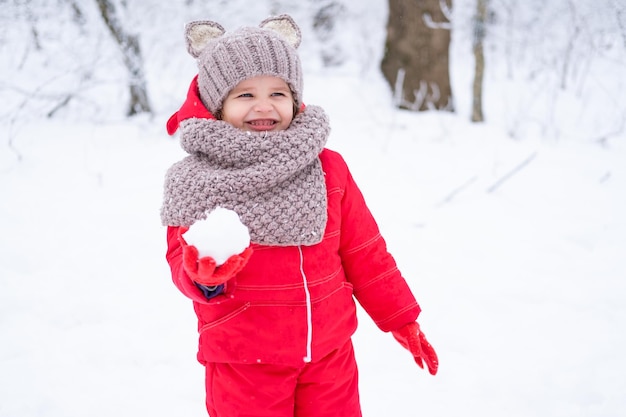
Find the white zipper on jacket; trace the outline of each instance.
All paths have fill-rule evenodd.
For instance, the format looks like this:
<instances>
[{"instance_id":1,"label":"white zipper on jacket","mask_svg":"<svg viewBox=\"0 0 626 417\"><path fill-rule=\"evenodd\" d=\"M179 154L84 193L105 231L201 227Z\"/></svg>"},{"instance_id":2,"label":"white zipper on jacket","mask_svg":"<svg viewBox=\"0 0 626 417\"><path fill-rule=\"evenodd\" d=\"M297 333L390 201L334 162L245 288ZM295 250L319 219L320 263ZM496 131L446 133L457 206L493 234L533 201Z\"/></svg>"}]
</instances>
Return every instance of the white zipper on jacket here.
<instances>
[{"instance_id":1,"label":"white zipper on jacket","mask_svg":"<svg viewBox=\"0 0 626 417\"><path fill-rule=\"evenodd\" d=\"M299 244L298 247L300 258L300 270L303 281L305 294L306 303L307 325L307 338L306 355L303 359L304 362L307 363L311 362L312 350L312 315L311 298L308 286L308 282L303 266L303 255L302 250Z\"/></svg>"}]
</instances>

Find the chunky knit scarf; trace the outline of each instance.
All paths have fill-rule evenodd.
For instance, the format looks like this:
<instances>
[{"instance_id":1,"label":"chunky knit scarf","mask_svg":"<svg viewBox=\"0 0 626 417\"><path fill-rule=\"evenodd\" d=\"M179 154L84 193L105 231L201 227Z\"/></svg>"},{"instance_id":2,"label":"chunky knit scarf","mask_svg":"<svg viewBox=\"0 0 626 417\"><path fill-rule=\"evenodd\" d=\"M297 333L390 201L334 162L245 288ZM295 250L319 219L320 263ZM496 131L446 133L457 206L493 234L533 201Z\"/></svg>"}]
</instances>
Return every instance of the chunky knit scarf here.
<instances>
[{"instance_id":1,"label":"chunky knit scarf","mask_svg":"<svg viewBox=\"0 0 626 417\"><path fill-rule=\"evenodd\" d=\"M173 165L166 174L163 205L161 211L162 224L173 226L189 226L198 220L206 218L206 214L218 206L236 211L243 222L249 229L252 242L271 246L312 245L321 242L327 219L327 205L324 175L318 155L324 148L330 131L327 116L319 106L309 106L296 116L287 130L272 132L249 132L238 129L226 122L208 119L192 118L181 122L181 145L190 155Z\"/></svg>"}]
</instances>

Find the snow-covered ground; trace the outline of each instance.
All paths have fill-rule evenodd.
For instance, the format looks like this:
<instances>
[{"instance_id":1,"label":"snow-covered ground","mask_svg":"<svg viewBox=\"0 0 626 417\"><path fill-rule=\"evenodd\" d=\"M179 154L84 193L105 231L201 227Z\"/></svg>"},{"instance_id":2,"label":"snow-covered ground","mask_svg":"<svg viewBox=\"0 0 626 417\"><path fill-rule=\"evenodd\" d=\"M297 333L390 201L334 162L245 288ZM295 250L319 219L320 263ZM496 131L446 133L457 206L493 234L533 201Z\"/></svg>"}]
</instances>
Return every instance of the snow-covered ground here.
<instances>
[{"instance_id":1,"label":"snow-covered ground","mask_svg":"<svg viewBox=\"0 0 626 417\"><path fill-rule=\"evenodd\" d=\"M365 416L618 416L626 413L625 382L626 249L626 148L623 139L610 141L606 147L590 143L547 143L533 140L513 141L491 125L472 125L461 116L440 113L416 114L376 107L377 95L363 95L356 80L324 77L308 79L308 101L326 106L334 128L329 146L342 152L361 186L394 255L424 309L420 322L440 355L440 372L435 378L420 370L390 335L379 332L365 316L355 339L361 374L362 402ZM166 137L163 116L99 125L44 121L24 128L14 142L22 160L6 147L2 148L0 223L1 237L0 278L0 416L94 417L115 415L204 416L202 367L195 362L196 332L191 304L172 286L164 257L165 235L159 221L163 175L168 166L183 155L176 140ZM363 106L346 108L335 96L356 98Z\"/></svg>"},{"instance_id":2,"label":"snow-covered ground","mask_svg":"<svg viewBox=\"0 0 626 417\"><path fill-rule=\"evenodd\" d=\"M527 118L545 114L537 84L506 80L496 62L489 61L486 86L487 124L468 123L471 64L467 38L451 50L458 113L414 113L392 110L388 88L380 76L316 68L305 75L305 103L321 105L329 113L333 130L328 147L342 152L377 219L390 249L423 308L420 324L440 356L440 372L434 377L416 367L409 353L362 314L356 342L364 417L465 416L500 417L616 417L626 415L626 226L626 134L613 114L623 114L623 101L603 107L596 101L554 93L554 102L544 101L554 116L529 129ZM0 147L0 417L205 416L203 367L195 361L197 334L192 305L173 287L165 257L165 231L158 218L165 170L184 155L176 139L167 136L164 123L184 98L191 75L182 50L171 65L176 78L150 76L161 91L158 115L116 120L108 115L97 122L77 121L70 117L27 119L12 124ZM581 84L580 92L624 91L620 77L591 68ZM503 99L511 88L523 92L519 101ZM578 126L597 127L597 136L575 131ZM368 55L353 48L355 32L344 49ZM368 35L379 39L382 25ZM617 126L604 123L602 117L617 121Z\"/></svg>"}]
</instances>

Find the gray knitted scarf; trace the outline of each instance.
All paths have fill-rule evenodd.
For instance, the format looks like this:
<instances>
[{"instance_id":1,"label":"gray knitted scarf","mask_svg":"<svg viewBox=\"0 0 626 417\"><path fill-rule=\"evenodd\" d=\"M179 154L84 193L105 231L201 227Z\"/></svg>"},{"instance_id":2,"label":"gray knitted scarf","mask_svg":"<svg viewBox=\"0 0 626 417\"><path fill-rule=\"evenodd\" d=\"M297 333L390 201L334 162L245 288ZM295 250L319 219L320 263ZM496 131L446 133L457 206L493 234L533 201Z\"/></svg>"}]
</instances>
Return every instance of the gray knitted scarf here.
<instances>
[{"instance_id":1,"label":"gray knitted scarf","mask_svg":"<svg viewBox=\"0 0 626 417\"><path fill-rule=\"evenodd\" d=\"M249 229L252 242L271 246L312 245L321 242L327 219L327 203L324 176L318 155L324 149L330 130L327 116L321 108L316 106L307 106L304 111L298 114L286 130L274 132L247 132L234 127L226 122L208 119L191 118L181 122L181 146L190 155L173 165L166 173L163 205L161 211L162 224L172 226L189 226L198 220L206 218L206 214L218 206L236 211L243 222Z\"/></svg>"}]
</instances>

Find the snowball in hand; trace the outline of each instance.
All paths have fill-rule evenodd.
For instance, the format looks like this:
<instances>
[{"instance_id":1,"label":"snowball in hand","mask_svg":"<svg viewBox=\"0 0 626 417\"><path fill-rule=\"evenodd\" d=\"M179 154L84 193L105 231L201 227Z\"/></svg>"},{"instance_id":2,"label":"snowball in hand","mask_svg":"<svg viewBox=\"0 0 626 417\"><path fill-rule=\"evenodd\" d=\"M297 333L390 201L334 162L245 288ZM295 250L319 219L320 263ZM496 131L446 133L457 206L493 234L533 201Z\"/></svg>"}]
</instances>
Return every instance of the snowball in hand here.
<instances>
[{"instance_id":1,"label":"snowball in hand","mask_svg":"<svg viewBox=\"0 0 626 417\"><path fill-rule=\"evenodd\" d=\"M206 215L206 219L195 222L183 236L187 243L196 247L199 252L199 257L210 256L215 259L217 266L223 264L230 256L239 254L245 250L250 244L250 238L248 229L241 221L236 212L225 208L218 207Z\"/></svg>"}]
</instances>

